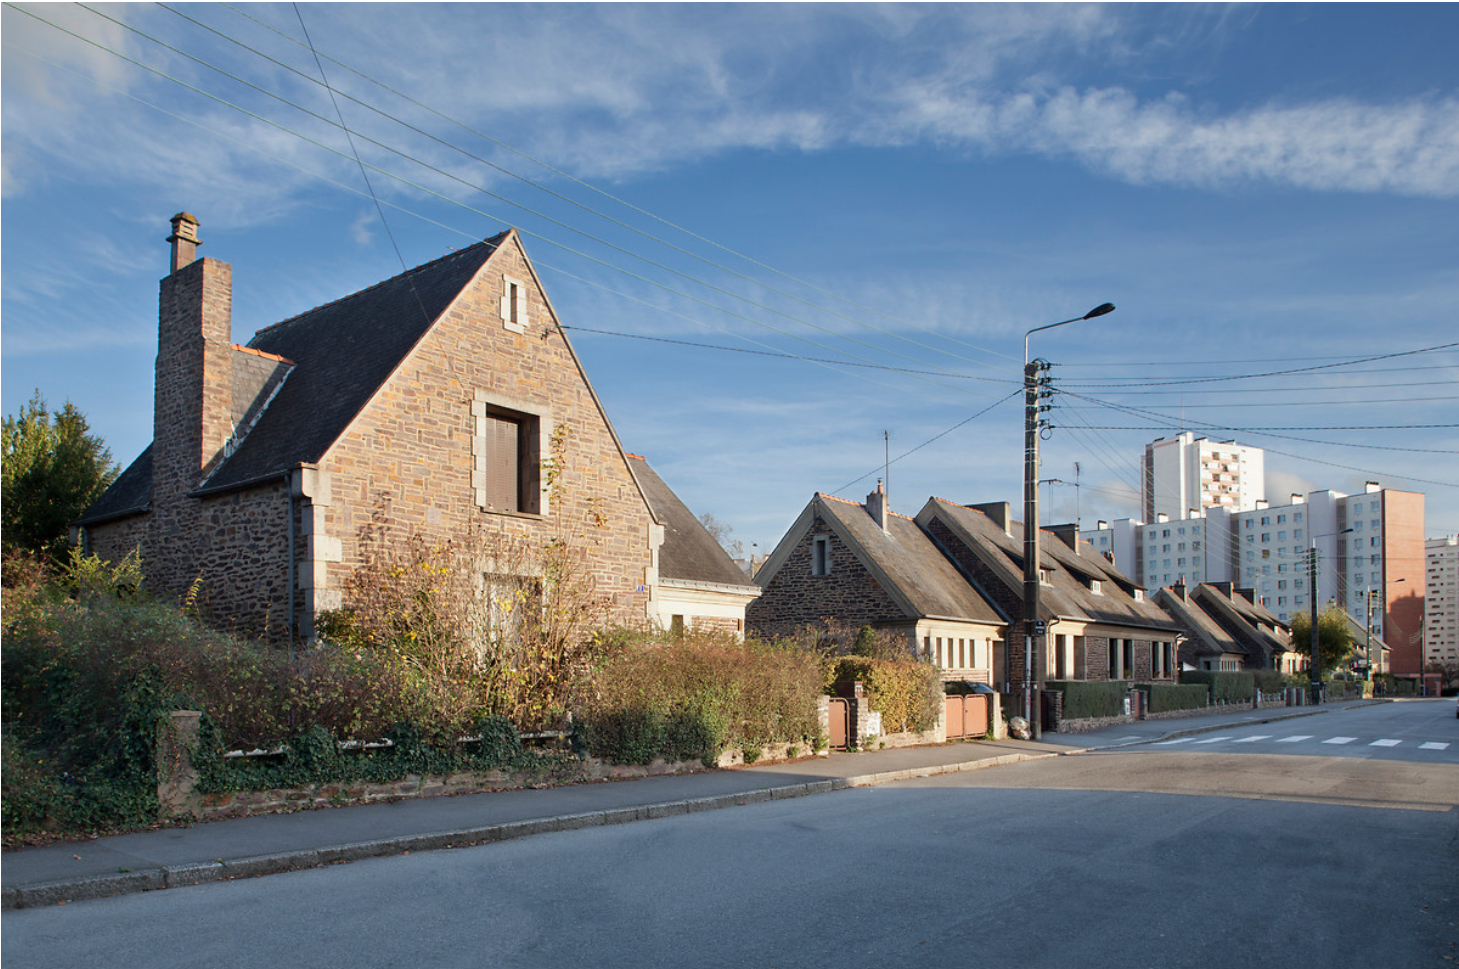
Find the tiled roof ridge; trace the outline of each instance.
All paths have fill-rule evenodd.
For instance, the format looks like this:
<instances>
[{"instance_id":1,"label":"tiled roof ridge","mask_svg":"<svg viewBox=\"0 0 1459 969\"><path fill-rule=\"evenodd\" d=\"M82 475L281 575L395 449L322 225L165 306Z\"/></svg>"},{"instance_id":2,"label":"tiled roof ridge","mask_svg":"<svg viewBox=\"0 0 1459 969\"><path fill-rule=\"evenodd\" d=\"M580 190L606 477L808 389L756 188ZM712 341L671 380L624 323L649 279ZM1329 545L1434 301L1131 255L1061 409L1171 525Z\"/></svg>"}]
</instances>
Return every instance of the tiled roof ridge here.
<instances>
[{"instance_id":1,"label":"tiled roof ridge","mask_svg":"<svg viewBox=\"0 0 1459 969\"><path fill-rule=\"evenodd\" d=\"M892 511L887 512L895 517L901 518L908 521L915 521L915 517Z\"/></svg>"},{"instance_id":2,"label":"tiled roof ridge","mask_svg":"<svg viewBox=\"0 0 1459 969\"><path fill-rule=\"evenodd\" d=\"M436 258L354 292L326 302L255 331L254 338L324 309L356 298L400 279L430 268L448 259L460 256L478 247L485 246L498 246L503 238L512 230L508 229L497 235L473 244L462 249L450 251Z\"/></svg>"},{"instance_id":3,"label":"tiled roof ridge","mask_svg":"<svg viewBox=\"0 0 1459 969\"><path fill-rule=\"evenodd\" d=\"M833 495L819 492L816 493L818 497L857 507L861 507L861 503Z\"/></svg>"},{"instance_id":4,"label":"tiled roof ridge","mask_svg":"<svg viewBox=\"0 0 1459 969\"><path fill-rule=\"evenodd\" d=\"M646 461L646 456L624 451L625 455L629 458L647 462Z\"/></svg>"},{"instance_id":5,"label":"tiled roof ridge","mask_svg":"<svg viewBox=\"0 0 1459 969\"><path fill-rule=\"evenodd\" d=\"M232 348L237 351L253 355L288 364L294 366L295 362L279 355L238 344L232 344Z\"/></svg>"}]
</instances>

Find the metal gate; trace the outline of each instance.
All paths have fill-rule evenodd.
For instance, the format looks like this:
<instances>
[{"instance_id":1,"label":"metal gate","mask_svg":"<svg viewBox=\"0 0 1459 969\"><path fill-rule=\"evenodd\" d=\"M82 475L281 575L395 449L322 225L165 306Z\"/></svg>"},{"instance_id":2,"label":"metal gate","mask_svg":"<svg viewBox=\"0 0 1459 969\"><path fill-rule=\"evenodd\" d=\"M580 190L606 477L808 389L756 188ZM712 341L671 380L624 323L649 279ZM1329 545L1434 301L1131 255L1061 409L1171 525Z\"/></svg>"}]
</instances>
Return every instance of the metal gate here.
<instances>
[{"instance_id":1,"label":"metal gate","mask_svg":"<svg viewBox=\"0 0 1459 969\"><path fill-rule=\"evenodd\" d=\"M845 698L829 698L829 745L831 749L846 749L849 741L850 727L850 720L849 703Z\"/></svg>"},{"instance_id":2,"label":"metal gate","mask_svg":"<svg viewBox=\"0 0 1459 969\"><path fill-rule=\"evenodd\" d=\"M989 728L989 707L987 694L971 694L964 696L945 696L946 724L946 739L984 736Z\"/></svg>"}]
</instances>

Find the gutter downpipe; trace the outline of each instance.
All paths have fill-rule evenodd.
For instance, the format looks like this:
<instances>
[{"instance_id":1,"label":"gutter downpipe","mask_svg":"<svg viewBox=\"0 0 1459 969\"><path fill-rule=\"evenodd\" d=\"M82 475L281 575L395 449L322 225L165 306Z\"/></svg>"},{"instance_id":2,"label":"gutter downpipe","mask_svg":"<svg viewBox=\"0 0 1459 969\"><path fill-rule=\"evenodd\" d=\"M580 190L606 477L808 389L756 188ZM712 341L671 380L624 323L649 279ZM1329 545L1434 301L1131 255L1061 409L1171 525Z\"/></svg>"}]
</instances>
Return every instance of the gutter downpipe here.
<instances>
[{"instance_id":1,"label":"gutter downpipe","mask_svg":"<svg viewBox=\"0 0 1459 969\"><path fill-rule=\"evenodd\" d=\"M292 660L296 635L295 592L296 577L295 550L295 518L296 506L294 498L294 486L296 479L296 472L292 469L286 474L288 519L287 528L287 626L289 655Z\"/></svg>"}]
</instances>

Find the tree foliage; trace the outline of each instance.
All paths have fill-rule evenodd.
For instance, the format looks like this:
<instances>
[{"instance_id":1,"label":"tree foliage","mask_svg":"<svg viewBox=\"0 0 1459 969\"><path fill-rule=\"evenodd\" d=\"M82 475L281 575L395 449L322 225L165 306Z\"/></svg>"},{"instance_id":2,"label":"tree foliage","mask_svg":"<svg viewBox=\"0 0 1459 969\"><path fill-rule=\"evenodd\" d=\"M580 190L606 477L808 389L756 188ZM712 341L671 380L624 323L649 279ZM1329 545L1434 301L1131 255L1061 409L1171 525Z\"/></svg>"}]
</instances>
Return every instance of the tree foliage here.
<instances>
[{"instance_id":1,"label":"tree foliage","mask_svg":"<svg viewBox=\"0 0 1459 969\"><path fill-rule=\"evenodd\" d=\"M733 538L733 527L729 524L718 519L711 513L706 512L699 516L699 521L722 548L733 558L743 558L743 543L739 540Z\"/></svg>"},{"instance_id":2,"label":"tree foliage","mask_svg":"<svg viewBox=\"0 0 1459 969\"><path fill-rule=\"evenodd\" d=\"M1319 650L1323 675L1328 676L1350 657L1356 645L1351 624L1342 608L1335 605L1330 605L1318 615ZM1311 619L1308 613L1295 613L1291 625L1292 646L1294 650L1310 657L1311 643Z\"/></svg>"},{"instance_id":3,"label":"tree foliage","mask_svg":"<svg viewBox=\"0 0 1459 969\"><path fill-rule=\"evenodd\" d=\"M100 438L90 432L85 416L69 401L57 412L51 414L39 390L17 416L6 416L3 425L3 456L0 460L0 476L3 480L3 513L3 544L5 551L25 551L61 557L67 543L69 523L77 519L117 476L118 469Z\"/></svg>"}]
</instances>

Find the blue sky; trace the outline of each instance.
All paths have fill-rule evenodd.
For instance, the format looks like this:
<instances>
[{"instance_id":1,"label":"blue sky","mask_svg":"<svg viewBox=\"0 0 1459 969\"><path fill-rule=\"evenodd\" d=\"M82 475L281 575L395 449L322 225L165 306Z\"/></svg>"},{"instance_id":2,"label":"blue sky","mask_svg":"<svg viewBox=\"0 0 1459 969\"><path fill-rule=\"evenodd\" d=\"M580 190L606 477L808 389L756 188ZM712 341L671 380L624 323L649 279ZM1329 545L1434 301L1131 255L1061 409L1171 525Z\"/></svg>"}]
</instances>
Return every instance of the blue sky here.
<instances>
[{"instance_id":1,"label":"blue sky","mask_svg":"<svg viewBox=\"0 0 1459 969\"><path fill-rule=\"evenodd\" d=\"M1133 516L1143 444L1184 428L1267 449L1268 498L1319 488L1358 491L1365 480L1427 493L1427 535L1459 533L1459 432L1459 405L1459 72L1451 49L1459 18L1455 5L789 6L300 5L219 5L82 7L23 3L3 11L3 410L14 414L37 388L54 404L75 401L124 465L150 441L157 280L166 273L168 217L185 209L202 220L203 254L234 264L234 339L515 224L627 449L645 456L694 511L712 513L765 553L816 490L861 500L879 476L889 447L892 508L913 515L930 494L962 502L1020 501L1023 412L1017 394L1025 332L1114 301L1116 313L1033 336L1033 354L1053 361L1059 394L1043 456L1045 522ZM386 216L379 216L335 112L341 111ZM337 110L303 39L305 27L339 96Z\"/></svg>"}]
</instances>

